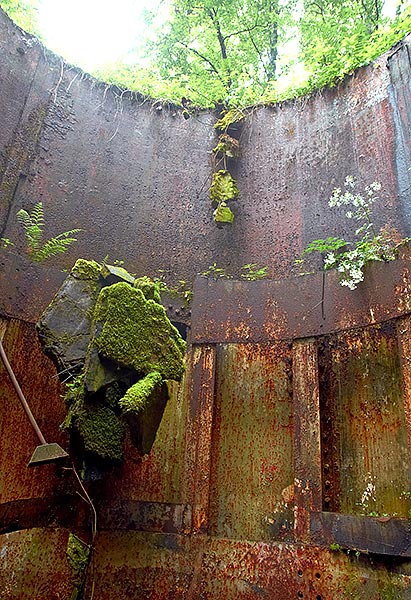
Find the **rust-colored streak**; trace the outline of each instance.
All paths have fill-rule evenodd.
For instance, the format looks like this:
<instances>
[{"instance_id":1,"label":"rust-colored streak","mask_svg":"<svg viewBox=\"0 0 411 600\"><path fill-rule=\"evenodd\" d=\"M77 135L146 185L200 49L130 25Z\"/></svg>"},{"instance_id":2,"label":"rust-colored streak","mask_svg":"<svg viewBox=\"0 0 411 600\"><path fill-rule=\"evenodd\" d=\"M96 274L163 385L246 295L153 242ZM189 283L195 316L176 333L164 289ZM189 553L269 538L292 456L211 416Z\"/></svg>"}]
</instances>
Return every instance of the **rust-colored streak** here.
<instances>
[{"instance_id":1,"label":"rust-colored streak","mask_svg":"<svg viewBox=\"0 0 411 600\"><path fill-rule=\"evenodd\" d=\"M290 351L287 344L270 345L224 345L219 347L216 386L216 412L213 429L212 476L210 509L211 531L213 535L234 538L257 539L288 538L292 527L292 496L288 492L294 481L292 439L293 423L290 381Z\"/></svg>"},{"instance_id":2,"label":"rust-colored streak","mask_svg":"<svg viewBox=\"0 0 411 600\"><path fill-rule=\"evenodd\" d=\"M208 527L209 517L210 475L211 455L211 442L214 405L214 389L216 352L215 348L210 346L194 347L192 351L192 385L190 403L190 426L187 458L189 471L192 477L191 494L193 505L193 528L195 532L206 531Z\"/></svg>"},{"instance_id":3,"label":"rust-colored streak","mask_svg":"<svg viewBox=\"0 0 411 600\"><path fill-rule=\"evenodd\" d=\"M4 366L0 364L0 451L2 463L0 474L0 501L5 502L30 497L50 497L61 485L55 474L55 468L50 465L28 470L27 465L34 450L39 442L27 418ZM9 360L32 411L47 441L59 443L63 447L67 447L67 436L62 434L59 428L65 413L64 404L61 398L61 388L52 362L43 355L33 326L13 319L8 324L3 343Z\"/></svg>"},{"instance_id":4,"label":"rust-colored streak","mask_svg":"<svg viewBox=\"0 0 411 600\"><path fill-rule=\"evenodd\" d=\"M405 420L407 436L409 461L411 462L411 326L410 317L408 316L397 321L397 335L398 339L402 374L402 391L404 399L404 406Z\"/></svg>"},{"instance_id":5,"label":"rust-colored streak","mask_svg":"<svg viewBox=\"0 0 411 600\"><path fill-rule=\"evenodd\" d=\"M324 508L352 514L395 514L405 517L410 507L409 492L410 469L408 457L407 431L401 382L401 371L395 325L389 322L381 326L372 327L360 332L348 332L329 337L320 344L320 391L322 416L322 431L324 499Z\"/></svg>"},{"instance_id":6,"label":"rust-colored streak","mask_svg":"<svg viewBox=\"0 0 411 600\"><path fill-rule=\"evenodd\" d=\"M299 539L307 539L309 532L309 510L321 510L322 506L320 423L319 388L318 377L317 342L312 339L301 341L296 341L293 345L293 388L294 410L294 445L296 512L296 521L295 525L296 533Z\"/></svg>"}]
</instances>

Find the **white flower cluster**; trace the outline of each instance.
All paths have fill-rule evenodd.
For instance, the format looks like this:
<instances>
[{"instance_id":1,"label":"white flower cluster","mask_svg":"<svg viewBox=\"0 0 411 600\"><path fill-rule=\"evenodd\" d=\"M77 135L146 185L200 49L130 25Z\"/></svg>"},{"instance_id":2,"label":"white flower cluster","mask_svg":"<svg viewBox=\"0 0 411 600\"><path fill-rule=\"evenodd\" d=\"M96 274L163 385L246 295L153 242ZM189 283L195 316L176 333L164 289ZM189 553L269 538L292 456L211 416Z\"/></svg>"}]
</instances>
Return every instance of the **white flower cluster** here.
<instances>
[{"instance_id":1,"label":"white flower cluster","mask_svg":"<svg viewBox=\"0 0 411 600\"><path fill-rule=\"evenodd\" d=\"M396 259L398 247L404 243L411 242L411 238L404 238L398 245L387 230L377 231L372 220L371 210L372 206L379 198L375 195L381 188L381 184L376 181L364 187L361 193L356 192L357 180L352 176L347 176L344 183L344 191L339 188L334 189L328 203L331 208L346 207L345 217L358 222L358 226L355 232L355 238L351 241L335 237L314 240L303 250L300 259L295 263L301 265L304 261L305 255L318 251L322 257L324 270L337 269L341 285L353 290L364 278L364 268L369 261L388 261Z\"/></svg>"},{"instance_id":2,"label":"white flower cluster","mask_svg":"<svg viewBox=\"0 0 411 600\"><path fill-rule=\"evenodd\" d=\"M375 477L376 476L372 477L371 473L368 473L368 482L366 487L361 497L361 504L364 508L368 508L369 502L371 501L375 502L376 500L375 494L376 488L375 484L372 482L375 481Z\"/></svg>"},{"instance_id":3,"label":"white flower cluster","mask_svg":"<svg viewBox=\"0 0 411 600\"><path fill-rule=\"evenodd\" d=\"M355 242L355 248L339 254L330 251L324 258L324 269L336 268L340 275L340 283L353 291L364 278L363 268L368 260L381 260L381 252L378 253L377 248L379 237L375 236L374 227L370 217L370 207L377 199L374 193L381 189L381 184L376 181L365 187L365 195L354 193L357 183L353 176L347 176L344 183L345 189L344 193L340 188L335 188L329 200L329 207L336 207L346 206L351 208L345 214L348 219L353 219L361 222L361 226L355 230L355 236L362 236L361 242Z\"/></svg>"}]
</instances>

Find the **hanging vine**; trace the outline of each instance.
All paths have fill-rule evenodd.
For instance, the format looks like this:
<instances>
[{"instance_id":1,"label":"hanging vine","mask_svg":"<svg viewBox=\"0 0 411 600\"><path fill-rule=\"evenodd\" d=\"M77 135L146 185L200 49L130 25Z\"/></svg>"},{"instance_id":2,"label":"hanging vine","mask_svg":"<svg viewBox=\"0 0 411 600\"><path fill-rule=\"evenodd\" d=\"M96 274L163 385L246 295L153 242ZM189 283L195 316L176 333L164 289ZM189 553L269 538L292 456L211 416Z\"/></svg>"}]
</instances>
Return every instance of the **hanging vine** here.
<instances>
[{"instance_id":1,"label":"hanging vine","mask_svg":"<svg viewBox=\"0 0 411 600\"><path fill-rule=\"evenodd\" d=\"M213 217L218 226L222 226L233 223L234 215L228 203L239 198L240 192L236 181L228 169L229 161L233 161L237 160L240 154L240 142L234 135L239 132L238 123L244 119L245 115L243 111L239 109L231 109L224 112L222 116L217 122L214 127L221 132L218 139L218 143L213 150L215 156L214 169L209 192L211 201L214 208Z\"/></svg>"}]
</instances>

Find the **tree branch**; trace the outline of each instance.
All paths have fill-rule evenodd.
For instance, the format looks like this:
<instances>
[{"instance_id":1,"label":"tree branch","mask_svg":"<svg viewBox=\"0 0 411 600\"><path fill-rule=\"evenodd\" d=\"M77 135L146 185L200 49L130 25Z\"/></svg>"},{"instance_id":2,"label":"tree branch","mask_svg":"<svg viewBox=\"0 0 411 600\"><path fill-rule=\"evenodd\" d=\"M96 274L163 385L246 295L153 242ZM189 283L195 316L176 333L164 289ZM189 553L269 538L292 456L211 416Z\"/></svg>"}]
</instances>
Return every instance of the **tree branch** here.
<instances>
[{"instance_id":1,"label":"tree branch","mask_svg":"<svg viewBox=\"0 0 411 600\"><path fill-rule=\"evenodd\" d=\"M226 88L226 84L219 71L213 63L205 56L201 53L184 42L178 40L178 43L197 56L211 67L212 71L216 74Z\"/></svg>"}]
</instances>

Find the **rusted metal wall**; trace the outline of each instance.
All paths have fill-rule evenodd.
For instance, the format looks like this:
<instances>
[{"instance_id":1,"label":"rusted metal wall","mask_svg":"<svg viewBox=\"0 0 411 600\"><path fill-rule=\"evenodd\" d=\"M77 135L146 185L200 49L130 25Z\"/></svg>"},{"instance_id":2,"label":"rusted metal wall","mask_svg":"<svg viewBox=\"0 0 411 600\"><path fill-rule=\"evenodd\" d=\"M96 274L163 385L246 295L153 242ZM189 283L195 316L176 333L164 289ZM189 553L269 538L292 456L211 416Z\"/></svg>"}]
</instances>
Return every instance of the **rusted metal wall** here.
<instances>
[{"instance_id":1,"label":"rusted metal wall","mask_svg":"<svg viewBox=\"0 0 411 600\"><path fill-rule=\"evenodd\" d=\"M268 266L271 278L279 279L289 275L293 262L307 242L316 238L345 233L348 225L341 211L329 209L327 201L334 186L342 184L346 175L356 175L362 183L381 180L383 201L376 208L376 226L386 225L407 234L411 229L408 204L411 155L409 118L410 94L409 39L335 88L277 106L255 108L245 119L241 133L241 153L236 170L242 197L235 205L236 218L232 227L216 229L207 192L211 175L211 151L216 141L215 123L217 115L203 110L186 121L178 108L162 105L98 82L66 64L16 29L0 12L0 74L1 88L0 113L3 125L0 140L0 229L3 235L24 244L14 216L19 209L41 200L45 206L48 235L73 227L83 228L77 245L53 263L56 267L70 267L76 257L123 259L132 272L152 274L163 268L170 280L192 280L214 262L233 271L250 262ZM2 252L0 293L2 313L34 321L41 310L40 300L49 300L50 290L46 285L40 299L36 291L36 279L47 277L42 270L29 271L29 283L21 274L28 267L22 258ZM49 278L52 291L63 278L57 271Z\"/></svg>"},{"instance_id":2,"label":"rusted metal wall","mask_svg":"<svg viewBox=\"0 0 411 600\"><path fill-rule=\"evenodd\" d=\"M22 243L14 217L18 209L43 201L50 235L75 226L84 228L77 246L50 266L33 265L16 249L0 256L0 310L6 351L47 439L67 447L68 441L58 428L65 414L55 370L41 353L33 325L76 257L125 259L128 268L140 274L165 269L171 278L189 280L213 262L234 269L251 262L268 265L274 281L196 281L186 381L174 387L150 455L142 456L128 443L125 463L101 480L86 483L97 513L94 559L88 573L88 594L100 599L258 600L361 598L376 600L411 599L411 538L409 486L411 447L411 294L411 260L408 252L391 265L373 265L357 292L343 291L332 273L326 278L322 303L322 275L285 280L296 255L313 238L345 233L341 214L329 212L326 202L332 188L351 173L366 181L381 179L385 201L378 206L376 221L409 234L410 99L408 41L332 90L280 106L254 109L244 122L241 135L242 152L237 173L242 194L231 229L216 229L207 196L216 115L204 112L184 121L179 109L150 102L95 81L50 54L18 30L0 12L0 114L5 123L0 132L0 234ZM91 510L71 468L30 470L25 466L37 442L4 371L0 367L0 560L0 597L6 600L72 599L74 580L65 552L69 531L91 540ZM366 508L360 500L369 482L375 485L375 501Z\"/></svg>"},{"instance_id":3,"label":"rusted metal wall","mask_svg":"<svg viewBox=\"0 0 411 600\"><path fill-rule=\"evenodd\" d=\"M218 355L214 426L212 436L213 451L212 458L213 470L211 480L210 507L210 533L217 536L237 539L260 540L287 537L287 530L293 530L293 517L287 503L291 498L294 480L293 457L293 410L291 390L291 352L287 345L277 343L276 347L256 345L229 345L219 346Z\"/></svg>"},{"instance_id":4,"label":"rusted metal wall","mask_svg":"<svg viewBox=\"0 0 411 600\"><path fill-rule=\"evenodd\" d=\"M411 508L409 491L410 471L399 350L395 323L389 322L360 332L331 336L325 340L320 350L322 402L322 428L324 504L325 510L354 514L387 514L407 517Z\"/></svg>"}]
</instances>

